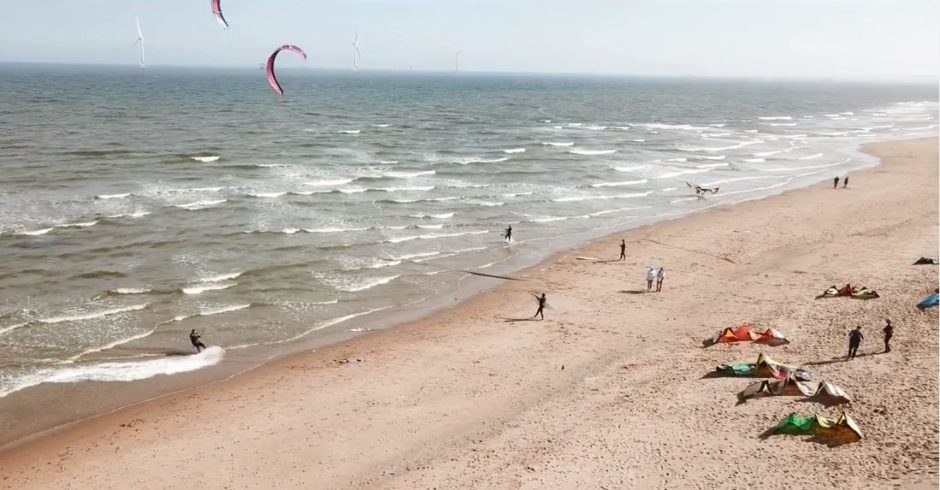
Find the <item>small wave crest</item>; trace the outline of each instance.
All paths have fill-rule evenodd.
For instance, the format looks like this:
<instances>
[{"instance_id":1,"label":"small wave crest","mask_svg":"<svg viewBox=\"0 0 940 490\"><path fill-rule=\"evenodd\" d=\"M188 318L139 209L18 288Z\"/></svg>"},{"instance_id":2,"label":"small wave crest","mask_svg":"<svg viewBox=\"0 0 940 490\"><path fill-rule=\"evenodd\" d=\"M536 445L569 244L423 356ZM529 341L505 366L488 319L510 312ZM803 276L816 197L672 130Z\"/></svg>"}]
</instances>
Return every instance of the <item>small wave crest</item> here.
<instances>
[{"instance_id":1,"label":"small wave crest","mask_svg":"<svg viewBox=\"0 0 940 490\"><path fill-rule=\"evenodd\" d=\"M502 152L505 153L509 154L524 153L526 150L526 148L513 148L509 149L503 149Z\"/></svg>"},{"instance_id":2,"label":"small wave crest","mask_svg":"<svg viewBox=\"0 0 940 490\"><path fill-rule=\"evenodd\" d=\"M571 149L568 153L572 154L588 156L603 155L612 154L617 152L617 149L601 150L575 149Z\"/></svg>"},{"instance_id":3,"label":"small wave crest","mask_svg":"<svg viewBox=\"0 0 940 490\"><path fill-rule=\"evenodd\" d=\"M190 157L192 160L204 163L209 163L213 162L218 161L221 157L217 155L208 155L204 156L194 156Z\"/></svg>"},{"instance_id":4,"label":"small wave crest","mask_svg":"<svg viewBox=\"0 0 940 490\"><path fill-rule=\"evenodd\" d=\"M127 312L138 311L146 308L150 305L145 303L143 304L133 305L109 309L96 312L73 315L45 318L37 320L39 323L48 324L55 324L59 323L90 320Z\"/></svg>"},{"instance_id":5,"label":"small wave crest","mask_svg":"<svg viewBox=\"0 0 940 490\"><path fill-rule=\"evenodd\" d=\"M648 183L647 179L637 179L639 180L634 180L614 182L604 182L592 184L589 186L594 188L605 187L613 187L628 186L641 184Z\"/></svg>"}]
</instances>

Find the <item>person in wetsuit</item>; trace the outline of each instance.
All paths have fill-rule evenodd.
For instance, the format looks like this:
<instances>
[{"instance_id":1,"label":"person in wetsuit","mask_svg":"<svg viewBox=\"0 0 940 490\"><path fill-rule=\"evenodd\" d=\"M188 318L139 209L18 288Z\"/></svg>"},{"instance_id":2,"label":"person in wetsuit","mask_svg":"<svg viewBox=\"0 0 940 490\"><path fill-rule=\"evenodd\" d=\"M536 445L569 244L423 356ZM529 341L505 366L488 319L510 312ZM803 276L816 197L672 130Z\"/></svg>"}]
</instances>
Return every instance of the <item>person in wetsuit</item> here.
<instances>
[{"instance_id":1,"label":"person in wetsuit","mask_svg":"<svg viewBox=\"0 0 940 490\"><path fill-rule=\"evenodd\" d=\"M200 341L200 335L196 333L195 329L192 329L189 335L190 340L193 346L197 349L197 353L204 349L206 349L206 345Z\"/></svg>"},{"instance_id":2,"label":"person in wetsuit","mask_svg":"<svg viewBox=\"0 0 940 490\"><path fill-rule=\"evenodd\" d=\"M840 178L838 176L833 179L834 184L833 185L833 189L836 189L838 186Z\"/></svg>"},{"instance_id":3,"label":"person in wetsuit","mask_svg":"<svg viewBox=\"0 0 940 490\"><path fill-rule=\"evenodd\" d=\"M854 359L861 342L864 338L864 337L861 331L861 326L857 326L855 329L849 332L849 346L848 359Z\"/></svg>"},{"instance_id":4,"label":"person in wetsuit","mask_svg":"<svg viewBox=\"0 0 940 490\"><path fill-rule=\"evenodd\" d=\"M621 260L625 260L625 250L626 246L625 241L623 238L620 245L620 255L618 261Z\"/></svg>"},{"instance_id":5,"label":"person in wetsuit","mask_svg":"<svg viewBox=\"0 0 940 490\"><path fill-rule=\"evenodd\" d=\"M545 292L540 295L542 296L536 296L538 303L538 307L537 311L533 317L534 319L537 315L540 319L544 319L543 311L547 301Z\"/></svg>"},{"instance_id":6,"label":"person in wetsuit","mask_svg":"<svg viewBox=\"0 0 940 490\"><path fill-rule=\"evenodd\" d=\"M507 242L511 242L512 232L512 227L510 224L506 229L504 235L504 237Z\"/></svg>"},{"instance_id":7,"label":"person in wetsuit","mask_svg":"<svg viewBox=\"0 0 940 490\"><path fill-rule=\"evenodd\" d=\"M885 319L886 324L883 329L884 335L884 342L885 348L884 352L887 353L891 352L890 341L893 336L893 327L890 319Z\"/></svg>"}]
</instances>

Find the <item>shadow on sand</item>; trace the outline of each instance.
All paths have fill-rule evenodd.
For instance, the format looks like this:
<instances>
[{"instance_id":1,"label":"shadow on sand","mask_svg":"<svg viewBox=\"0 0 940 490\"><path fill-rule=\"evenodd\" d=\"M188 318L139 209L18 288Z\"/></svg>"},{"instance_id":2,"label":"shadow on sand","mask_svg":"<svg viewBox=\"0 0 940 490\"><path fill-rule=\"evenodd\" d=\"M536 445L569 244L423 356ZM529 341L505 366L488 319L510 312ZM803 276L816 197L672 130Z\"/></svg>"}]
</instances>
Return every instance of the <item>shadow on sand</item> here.
<instances>
[{"instance_id":1,"label":"shadow on sand","mask_svg":"<svg viewBox=\"0 0 940 490\"><path fill-rule=\"evenodd\" d=\"M805 365L827 365L836 363L841 362L846 362L850 360L847 356L840 356L838 357L834 357L829 360L820 361L816 361L806 362ZM875 352L873 353L865 353L857 354L856 357L858 358L885 354L885 352Z\"/></svg>"},{"instance_id":2,"label":"shadow on sand","mask_svg":"<svg viewBox=\"0 0 940 490\"><path fill-rule=\"evenodd\" d=\"M524 279L514 278L513 277L496 275L477 272L466 270L462 270L461 272L477 276L493 278L505 280L520 281L524 281Z\"/></svg>"},{"instance_id":3,"label":"shadow on sand","mask_svg":"<svg viewBox=\"0 0 940 490\"><path fill-rule=\"evenodd\" d=\"M618 291L619 293L626 294L635 294L633 295L642 294L646 294L649 292L648 291L640 289L638 289L633 290L624 290Z\"/></svg>"},{"instance_id":4,"label":"shadow on sand","mask_svg":"<svg viewBox=\"0 0 940 490\"><path fill-rule=\"evenodd\" d=\"M543 319L532 317L528 317L526 318L503 318L503 321L507 323L519 322L530 321L542 321Z\"/></svg>"}]
</instances>

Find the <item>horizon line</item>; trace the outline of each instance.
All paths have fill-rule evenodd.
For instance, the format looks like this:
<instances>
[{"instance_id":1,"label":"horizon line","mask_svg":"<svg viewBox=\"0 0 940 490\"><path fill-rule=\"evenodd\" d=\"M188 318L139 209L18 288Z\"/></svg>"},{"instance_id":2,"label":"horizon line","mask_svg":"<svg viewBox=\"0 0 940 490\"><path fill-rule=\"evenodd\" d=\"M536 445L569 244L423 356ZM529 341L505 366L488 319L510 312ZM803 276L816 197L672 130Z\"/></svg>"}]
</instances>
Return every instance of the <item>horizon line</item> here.
<instances>
[{"instance_id":1,"label":"horizon line","mask_svg":"<svg viewBox=\"0 0 940 490\"><path fill-rule=\"evenodd\" d=\"M940 75L927 74L915 75L905 79L882 77L865 77L824 75L816 76L754 75L737 74L712 75L661 73L587 72L542 71L476 70L462 68L458 71L451 69L376 68L318 67L298 67L280 68L285 70L360 73L390 73L401 74L414 73L447 75L455 77L470 75L492 75L509 76L513 75L628 78L671 79L730 80L764 82L780 81L799 82L839 82L843 83L925 85L936 86L940 85ZM42 65L134 68L138 69L169 68L196 69L234 69L257 70L259 65L241 65L148 64L143 68L137 64L125 63L90 62L36 61L18 61L0 60L0 65Z\"/></svg>"}]
</instances>

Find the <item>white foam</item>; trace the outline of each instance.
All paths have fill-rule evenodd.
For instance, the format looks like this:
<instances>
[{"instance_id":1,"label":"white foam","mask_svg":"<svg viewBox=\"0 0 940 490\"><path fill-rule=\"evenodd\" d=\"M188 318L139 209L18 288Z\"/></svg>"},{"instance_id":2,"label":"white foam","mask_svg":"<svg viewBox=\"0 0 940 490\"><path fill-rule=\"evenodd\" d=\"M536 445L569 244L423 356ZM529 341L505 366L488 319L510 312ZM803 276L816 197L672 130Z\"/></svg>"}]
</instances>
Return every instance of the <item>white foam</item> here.
<instances>
[{"instance_id":1,"label":"white foam","mask_svg":"<svg viewBox=\"0 0 940 490\"><path fill-rule=\"evenodd\" d=\"M769 156L783 152L789 150L772 150L774 151L759 152L754 154L754 156L761 157Z\"/></svg>"},{"instance_id":2,"label":"white foam","mask_svg":"<svg viewBox=\"0 0 940 490\"><path fill-rule=\"evenodd\" d=\"M28 321L27 323L23 323L10 325L5 327L0 327L0 334L3 334L25 326L29 325Z\"/></svg>"},{"instance_id":3,"label":"white foam","mask_svg":"<svg viewBox=\"0 0 940 490\"><path fill-rule=\"evenodd\" d=\"M104 194L95 196L95 199L103 200L116 199L120 199L128 197L132 194L130 193L122 193L118 194Z\"/></svg>"},{"instance_id":4,"label":"white foam","mask_svg":"<svg viewBox=\"0 0 940 490\"><path fill-rule=\"evenodd\" d=\"M19 390L44 383L74 383L87 381L110 382L124 382L145 379L163 375L170 375L193 371L219 363L224 356L224 348L212 346L197 354L185 356L171 356L141 361L107 362L57 369L46 369L20 378L12 387L0 392L0 398Z\"/></svg>"},{"instance_id":5,"label":"white foam","mask_svg":"<svg viewBox=\"0 0 940 490\"><path fill-rule=\"evenodd\" d=\"M427 218L436 219L448 219L453 217L456 214L452 212L451 213L431 214L414 214L409 217L421 219Z\"/></svg>"},{"instance_id":6,"label":"white foam","mask_svg":"<svg viewBox=\"0 0 940 490\"><path fill-rule=\"evenodd\" d=\"M263 164L256 164L257 167L266 168L279 168L288 167L288 165L284 164L274 163L276 164L265 164L261 163Z\"/></svg>"},{"instance_id":7,"label":"white foam","mask_svg":"<svg viewBox=\"0 0 940 490\"><path fill-rule=\"evenodd\" d=\"M477 203L481 206L486 207L495 207L502 206L506 203L502 202L484 201Z\"/></svg>"},{"instance_id":8,"label":"white foam","mask_svg":"<svg viewBox=\"0 0 940 490\"><path fill-rule=\"evenodd\" d=\"M433 175L437 172L433 170L428 170L426 171L404 172L398 172L392 171L383 173L384 176L392 178L408 178L422 176Z\"/></svg>"},{"instance_id":9,"label":"white foam","mask_svg":"<svg viewBox=\"0 0 940 490\"><path fill-rule=\"evenodd\" d=\"M726 157L726 155L709 156L705 155L701 155L696 157L696 158L710 160L724 160Z\"/></svg>"},{"instance_id":10,"label":"white foam","mask_svg":"<svg viewBox=\"0 0 940 490\"><path fill-rule=\"evenodd\" d=\"M372 124L371 127L380 128L386 128L390 126L390 124Z\"/></svg>"},{"instance_id":11,"label":"white foam","mask_svg":"<svg viewBox=\"0 0 940 490\"><path fill-rule=\"evenodd\" d=\"M285 195L288 192L257 192L247 194L252 197L259 198L277 198Z\"/></svg>"},{"instance_id":12,"label":"white foam","mask_svg":"<svg viewBox=\"0 0 940 490\"><path fill-rule=\"evenodd\" d=\"M676 124L654 123L648 123L639 125L649 129L677 130L704 130L709 128L707 127L699 126L695 126L687 124Z\"/></svg>"},{"instance_id":13,"label":"white foam","mask_svg":"<svg viewBox=\"0 0 940 490\"><path fill-rule=\"evenodd\" d=\"M149 305L145 303L146 304L141 304L122 307L105 310L97 312L67 316L55 317L39 319L38 322L46 324L55 324L64 322L68 322L90 320L127 312L143 310Z\"/></svg>"},{"instance_id":14,"label":"white foam","mask_svg":"<svg viewBox=\"0 0 940 490\"><path fill-rule=\"evenodd\" d=\"M801 157L799 157L798 160L810 160L819 158L825 155L822 153L817 153L812 155Z\"/></svg>"},{"instance_id":15,"label":"white foam","mask_svg":"<svg viewBox=\"0 0 940 490\"><path fill-rule=\"evenodd\" d=\"M708 168L697 168L695 169L685 169L668 172L662 174L655 177L657 179L674 178L683 175L688 175L692 174L705 173L711 170Z\"/></svg>"},{"instance_id":16,"label":"white foam","mask_svg":"<svg viewBox=\"0 0 940 490\"><path fill-rule=\"evenodd\" d=\"M182 293L189 295L197 295L207 291L222 290L230 288L235 286L238 284L233 282L232 283L207 284L199 286L193 286L182 288Z\"/></svg>"},{"instance_id":17,"label":"white foam","mask_svg":"<svg viewBox=\"0 0 940 490\"><path fill-rule=\"evenodd\" d=\"M124 295L128 295L145 294L151 292L151 289L145 288L116 288L116 289L109 291L113 294Z\"/></svg>"},{"instance_id":18,"label":"white foam","mask_svg":"<svg viewBox=\"0 0 940 490\"><path fill-rule=\"evenodd\" d=\"M510 149L503 149L502 152L509 154L511 154L522 153L526 151L526 148L514 148Z\"/></svg>"},{"instance_id":19,"label":"white foam","mask_svg":"<svg viewBox=\"0 0 940 490\"><path fill-rule=\"evenodd\" d=\"M432 251L430 252L426 252L407 254L400 256L389 258L392 260L399 260L397 261L416 259L414 258L430 257L435 256L441 253L437 251Z\"/></svg>"},{"instance_id":20,"label":"white foam","mask_svg":"<svg viewBox=\"0 0 940 490\"><path fill-rule=\"evenodd\" d=\"M385 261L377 262L369 266L370 269L377 269L394 266L402 264L400 260L392 260L390 261Z\"/></svg>"},{"instance_id":21,"label":"white foam","mask_svg":"<svg viewBox=\"0 0 940 490\"><path fill-rule=\"evenodd\" d=\"M240 305L236 305L221 307L220 308L204 310L199 312L198 316L210 316L247 309L251 307L251 304L242 304Z\"/></svg>"},{"instance_id":22,"label":"white foam","mask_svg":"<svg viewBox=\"0 0 940 490\"><path fill-rule=\"evenodd\" d=\"M107 216L111 219L128 218L137 218L145 216L150 214L150 212L146 211L139 210L132 213L126 214L122 214Z\"/></svg>"},{"instance_id":23,"label":"white foam","mask_svg":"<svg viewBox=\"0 0 940 490\"><path fill-rule=\"evenodd\" d=\"M342 185L347 184L355 180L350 178L348 179L330 179L318 180L306 182L303 184L310 186L325 186Z\"/></svg>"},{"instance_id":24,"label":"white foam","mask_svg":"<svg viewBox=\"0 0 940 490\"><path fill-rule=\"evenodd\" d=\"M498 163L508 161L510 157L505 157L488 159L479 157L464 157L456 160L453 162L458 164L463 165L478 163Z\"/></svg>"},{"instance_id":25,"label":"white foam","mask_svg":"<svg viewBox=\"0 0 940 490\"><path fill-rule=\"evenodd\" d=\"M355 194L367 192L370 189L364 188L347 188L345 189L341 189L337 190L341 193L346 194Z\"/></svg>"},{"instance_id":26,"label":"white foam","mask_svg":"<svg viewBox=\"0 0 940 490\"><path fill-rule=\"evenodd\" d=\"M548 222L561 221L569 219L568 217L546 216L548 217L534 218L528 221L541 223L544 222Z\"/></svg>"},{"instance_id":27,"label":"white foam","mask_svg":"<svg viewBox=\"0 0 940 490\"><path fill-rule=\"evenodd\" d=\"M337 132L343 134L357 135L356 134L361 134L361 130L341 130Z\"/></svg>"},{"instance_id":28,"label":"white foam","mask_svg":"<svg viewBox=\"0 0 940 490\"><path fill-rule=\"evenodd\" d=\"M457 237L463 236L485 234L489 232L486 230L479 230L475 231L456 233L433 234L421 235L417 235L398 237L390 238L386 240L386 243L398 243L416 240L427 240Z\"/></svg>"},{"instance_id":29,"label":"white foam","mask_svg":"<svg viewBox=\"0 0 940 490\"><path fill-rule=\"evenodd\" d=\"M524 192L510 193L502 194L503 197L511 198L521 196L531 195L534 194L534 191L530 191L528 192Z\"/></svg>"},{"instance_id":30,"label":"white foam","mask_svg":"<svg viewBox=\"0 0 940 490\"><path fill-rule=\"evenodd\" d=\"M557 147L569 147L574 146L575 142L541 142L542 145Z\"/></svg>"},{"instance_id":31,"label":"white foam","mask_svg":"<svg viewBox=\"0 0 940 490\"><path fill-rule=\"evenodd\" d=\"M417 225L417 228L422 229L443 229L444 224L434 224L430 225Z\"/></svg>"},{"instance_id":32,"label":"white foam","mask_svg":"<svg viewBox=\"0 0 940 490\"><path fill-rule=\"evenodd\" d=\"M695 166L696 168L703 169L719 168L723 167L727 167L731 164L727 163L716 163L712 164L700 164Z\"/></svg>"},{"instance_id":33,"label":"white foam","mask_svg":"<svg viewBox=\"0 0 940 490\"><path fill-rule=\"evenodd\" d=\"M204 283L221 282L235 279L239 277L244 273L240 272L234 272L232 273L228 273L216 275L198 279L199 282Z\"/></svg>"},{"instance_id":34,"label":"white foam","mask_svg":"<svg viewBox=\"0 0 940 490\"><path fill-rule=\"evenodd\" d=\"M746 162L753 163L759 163L767 161L763 158L749 158L751 159L747 159L743 160Z\"/></svg>"},{"instance_id":35,"label":"white foam","mask_svg":"<svg viewBox=\"0 0 940 490\"><path fill-rule=\"evenodd\" d=\"M766 123L770 126L778 127L779 126L786 127L790 127L795 126L798 124L795 122L791 123Z\"/></svg>"},{"instance_id":36,"label":"white foam","mask_svg":"<svg viewBox=\"0 0 940 490\"><path fill-rule=\"evenodd\" d=\"M433 190L436 186L405 186L401 187L397 187L377 188L371 190L385 192L421 192Z\"/></svg>"},{"instance_id":37,"label":"white foam","mask_svg":"<svg viewBox=\"0 0 940 490\"><path fill-rule=\"evenodd\" d=\"M227 202L227 199L221 199L219 200L214 200L198 201L190 203L185 204L175 205L175 207L190 210L198 210L203 209L219 204Z\"/></svg>"},{"instance_id":38,"label":"white foam","mask_svg":"<svg viewBox=\"0 0 940 490\"><path fill-rule=\"evenodd\" d=\"M373 278L367 278L352 284L335 287L339 290L347 292L358 292L370 289L382 285L387 284L397 279L401 275L391 275L393 276L388 276Z\"/></svg>"},{"instance_id":39,"label":"white foam","mask_svg":"<svg viewBox=\"0 0 940 490\"><path fill-rule=\"evenodd\" d=\"M603 155L616 153L618 149L602 150L575 149L574 149L567 152L573 154L589 156L598 155Z\"/></svg>"},{"instance_id":40,"label":"white foam","mask_svg":"<svg viewBox=\"0 0 940 490\"><path fill-rule=\"evenodd\" d=\"M646 209L650 208L652 206L642 206L638 207L626 207L613 209L603 210L591 213L587 216L595 217L593 216L599 216L603 215L635 210Z\"/></svg>"},{"instance_id":41,"label":"white foam","mask_svg":"<svg viewBox=\"0 0 940 490\"><path fill-rule=\"evenodd\" d=\"M638 165L622 166L618 166L614 168L616 171L621 172L627 173L646 168L649 165L639 164ZM686 161L683 158L682 161Z\"/></svg>"},{"instance_id":42,"label":"white foam","mask_svg":"<svg viewBox=\"0 0 940 490\"><path fill-rule=\"evenodd\" d=\"M397 160L381 160L377 163L382 164L397 164L400 162Z\"/></svg>"},{"instance_id":43,"label":"white foam","mask_svg":"<svg viewBox=\"0 0 940 490\"><path fill-rule=\"evenodd\" d=\"M763 117L758 117L758 119L763 120L792 120L792 116L761 116Z\"/></svg>"},{"instance_id":44,"label":"white foam","mask_svg":"<svg viewBox=\"0 0 940 490\"><path fill-rule=\"evenodd\" d=\"M204 163L209 163L213 162L218 161L221 157L217 155L210 155L206 156L194 156L190 157L192 160Z\"/></svg>"},{"instance_id":45,"label":"white foam","mask_svg":"<svg viewBox=\"0 0 940 490\"><path fill-rule=\"evenodd\" d=\"M324 227L322 228L304 229L305 232L310 233L335 233L352 232L365 231L369 229L368 227L354 227L350 228L336 227Z\"/></svg>"},{"instance_id":46,"label":"white foam","mask_svg":"<svg viewBox=\"0 0 940 490\"><path fill-rule=\"evenodd\" d=\"M649 191L641 193L629 193L614 195L588 196L572 196L553 199L552 202L571 202L593 200L602 200L619 199L641 197L651 194L654 191Z\"/></svg>"},{"instance_id":47,"label":"white foam","mask_svg":"<svg viewBox=\"0 0 940 490\"><path fill-rule=\"evenodd\" d=\"M54 226L49 228L40 229L36 230L22 231L15 233L18 235L33 236L37 236L46 234L54 230Z\"/></svg>"},{"instance_id":48,"label":"white foam","mask_svg":"<svg viewBox=\"0 0 940 490\"><path fill-rule=\"evenodd\" d=\"M614 182L606 182L591 184L591 187L613 187L628 186L641 184L648 183L647 179L637 179L639 180L634 180Z\"/></svg>"}]
</instances>

